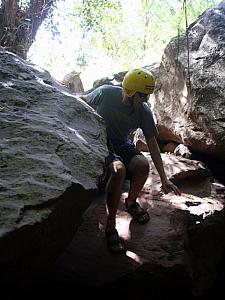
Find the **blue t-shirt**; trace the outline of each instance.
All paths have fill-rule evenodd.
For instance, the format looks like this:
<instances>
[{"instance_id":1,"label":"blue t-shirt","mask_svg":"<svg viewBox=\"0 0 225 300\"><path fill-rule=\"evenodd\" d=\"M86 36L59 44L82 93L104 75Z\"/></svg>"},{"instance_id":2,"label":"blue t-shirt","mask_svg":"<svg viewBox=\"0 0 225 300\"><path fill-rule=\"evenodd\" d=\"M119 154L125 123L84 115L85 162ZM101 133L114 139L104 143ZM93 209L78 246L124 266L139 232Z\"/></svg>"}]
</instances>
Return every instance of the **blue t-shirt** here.
<instances>
[{"instance_id":1,"label":"blue t-shirt","mask_svg":"<svg viewBox=\"0 0 225 300\"><path fill-rule=\"evenodd\" d=\"M124 143L130 133L138 128L141 128L144 134L145 138L149 138L158 134L153 117L152 112L148 104L143 102L139 110L135 110L133 106L123 103L122 88L117 86L109 85L104 85L99 87L87 95L87 103L94 108L97 112L104 120L106 125L107 137L112 143L114 145L118 145Z\"/></svg>"}]
</instances>

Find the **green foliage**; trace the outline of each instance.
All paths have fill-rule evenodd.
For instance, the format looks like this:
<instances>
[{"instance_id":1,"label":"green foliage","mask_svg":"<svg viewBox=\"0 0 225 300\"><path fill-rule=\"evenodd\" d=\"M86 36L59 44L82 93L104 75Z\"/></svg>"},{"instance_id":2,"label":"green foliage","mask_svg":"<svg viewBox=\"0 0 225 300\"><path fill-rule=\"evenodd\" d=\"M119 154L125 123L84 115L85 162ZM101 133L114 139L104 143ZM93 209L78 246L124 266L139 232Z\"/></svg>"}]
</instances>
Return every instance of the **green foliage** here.
<instances>
[{"instance_id":1,"label":"green foliage","mask_svg":"<svg viewBox=\"0 0 225 300\"><path fill-rule=\"evenodd\" d=\"M136 1L137 9L136 13L133 19L126 16L123 4L129 5L129 1L121 1L113 0L109 1L103 0L88 0L86 1L78 1L74 8L79 13L80 21L80 26L83 30L84 34L84 38L91 36L90 40L91 46L98 50L100 53L104 53L114 60L120 61L121 68L128 68L133 67L134 63L138 65L149 64L161 59L160 58L163 50L170 39L178 35L178 29L181 34L186 28L183 6L184 1L179 0L175 1L167 0L142 0ZM189 24L195 20L205 9L211 6L216 5L216 1L210 0L190 0L185 2L187 2L188 20Z\"/></svg>"},{"instance_id":2,"label":"green foliage","mask_svg":"<svg viewBox=\"0 0 225 300\"><path fill-rule=\"evenodd\" d=\"M79 73L84 74L86 70L91 69L92 75L98 76L96 72L99 70L106 70L106 63L109 71L108 74L133 68L151 64L160 61L164 49L171 39L179 34L184 33L186 29L186 22L184 10L184 2L186 2L188 24L190 24L209 7L216 6L219 0L111 0L74 0L69 1L59 0L59 4L55 10L53 16L53 20L46 22L46 26L49 31L52 30L52 36L51 38L55 40L51 50L50 44L45 50L44 55L45 63L42 67L47 67L51 72L56 65L63 65L63 71L64 75L74 69ZM64 48L66 37L70 40L66 50ZM58 40L58 46L56 46L56 40Z\"/></svg>"},{"instance_id":3,"label":"green foliage","mask_svg":"<svg viewBox=\"0 0 225 300\"><path fill-rule=\"evenodd\" d=\"M86 30L84 31L94 30L92 31L99 32L97 31L105 32L104 27L102 27L102 25L111 23L112 20L117 14L121 8L121 1L117 0L82 0L78 1L75 1L75 5L74 7L77 13L79 14L80 18L80 26Z\"/></svg>"},{"instance_id":4,"label":"green foliage","mask_svg":"<svg viewBox=\"0 0 225 300\"><path fill-rule=\"evenodd\" d=\"M92 49L93 47L99 51L104 51L112 57L117 57L117 51L119 47L118 42L119 42L118 35L120 31L123 24L123 19L121 1L117 0L86 0L84 1L76 1L74 9L79 16L79 21L78 25L82 29L83 33L83 39L90 40L91 45L87 48ZM80 54L78 60L80 64L81 60L82 62L81 57L85 63L84 54Z\"/></svg>"},{"instance_id":5,"label":"green foliage","mask_svg":"<svg viewBox=\"0 0 225 300\"><path fill-rule=\"evenodd\" d=\"M188 2L187 0L187 6L188 16L191 22L192 22L197 19L197 17L207 9L207 8L212 7L216 7L218 2L219 1L213 0L201 0L197 1L193 0L189 0ZM190 22L189 23L190 25Z\"/></svg>"}]
</instances>

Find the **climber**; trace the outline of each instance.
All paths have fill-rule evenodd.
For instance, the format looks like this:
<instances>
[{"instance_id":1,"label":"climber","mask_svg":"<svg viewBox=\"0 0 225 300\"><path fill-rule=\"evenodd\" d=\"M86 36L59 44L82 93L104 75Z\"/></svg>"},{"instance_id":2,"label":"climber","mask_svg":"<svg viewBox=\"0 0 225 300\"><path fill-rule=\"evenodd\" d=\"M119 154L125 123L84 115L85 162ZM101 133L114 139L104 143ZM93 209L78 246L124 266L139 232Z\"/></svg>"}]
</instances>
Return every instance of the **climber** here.
<instances>
[{"instance_id":1,"label":"climber","mask_svg":"<svg viewBox=\"0 0 225 300\"><path fill-rule=\"evenodd\" d=\"M130 185L128 195L125 201L126 210L138 223L143 224L149 221L150 217L148 212L142 208L138 202L138 196L148 177L149 173L149 164L145 156L136 149L133 143L129 138L129 133L138 128L142 128L151 157L160 177L162 185L162 190L166 193L172 191L177 195L181 194L179 188L170 181L166 176L159 148L156 139L158 132L154 122L151 109L147 103L149 95L153 93L155 86L155 79L151 72L141 69L135 69L126 73L122 83L122 87L109 85L104 85L97 88L85 96L87 103L94 108L97 112L105 121L107 137L107 145L109 150L109 154L105 161L105 171L102 177L101 183L105 183L107 222L105 232L108 248L112 253L124 253L125 249L124 243L116 228L116 216L125 178L130 180Z\"/></svg>"}]
</instances>

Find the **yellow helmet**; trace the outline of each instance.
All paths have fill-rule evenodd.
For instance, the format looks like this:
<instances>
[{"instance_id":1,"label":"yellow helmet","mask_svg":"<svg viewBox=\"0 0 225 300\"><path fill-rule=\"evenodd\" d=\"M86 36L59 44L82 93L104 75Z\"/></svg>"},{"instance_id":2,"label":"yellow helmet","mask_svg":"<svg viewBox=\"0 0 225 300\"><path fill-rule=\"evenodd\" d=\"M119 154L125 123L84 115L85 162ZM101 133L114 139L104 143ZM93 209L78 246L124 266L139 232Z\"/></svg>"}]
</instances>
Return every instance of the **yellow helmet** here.
<instances>
[{"instance_id":1,"label":"yellow helmet","mask_svg":"<svg viewBox=\"0 0 225 300\"><path fill-rule=\"evenodd\" d=\"M126 95L126 96L131 97L137 92L143 93L146 94L152 94L154 90L155 84L155 78L152 74L151 72L141 69L135 69L126 73L126 74L123 80L122 85L124 91Z\"/></svg>"}]
</instances>

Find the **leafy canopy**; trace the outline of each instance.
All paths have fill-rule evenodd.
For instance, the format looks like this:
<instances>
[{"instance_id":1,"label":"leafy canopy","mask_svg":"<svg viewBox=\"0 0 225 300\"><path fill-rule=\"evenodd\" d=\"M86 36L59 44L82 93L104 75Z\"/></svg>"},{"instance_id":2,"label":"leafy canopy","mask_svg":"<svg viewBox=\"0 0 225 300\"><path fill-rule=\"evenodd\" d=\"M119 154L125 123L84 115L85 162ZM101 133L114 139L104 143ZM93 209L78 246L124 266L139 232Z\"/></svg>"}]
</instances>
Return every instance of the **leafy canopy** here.
<instances>
[{"instance_id":1,"label":"leafy canopy","mask_svg":"<svg viewBox=\"0 0 225 300\"><path fill-rule=\"evenodd\" d=\"M64 72L74 69L83 75L91 67L97 66L95 70L99 69L104 70L108 67L108 74L119 71L151 64L160 60L165 47L172 38L178 35L178 29L180 33L185 32L186 28L185 17L183 5L186 1L189 24L195 20L205 9L217 5L218 0L107 0L68 0L66 1L59 1L54 13L53 23L55 27L56 35L51 37L54 41L54 45L50 54L49 52L51 47L45 50L45 60L49 70L52 71L57 62L64 65ZM62 48L65 44L70 44L69 48ZM55 52L57 42L59 46ZM70 43L66 40L70 39Z\"/></svg>"}]
</instances>

